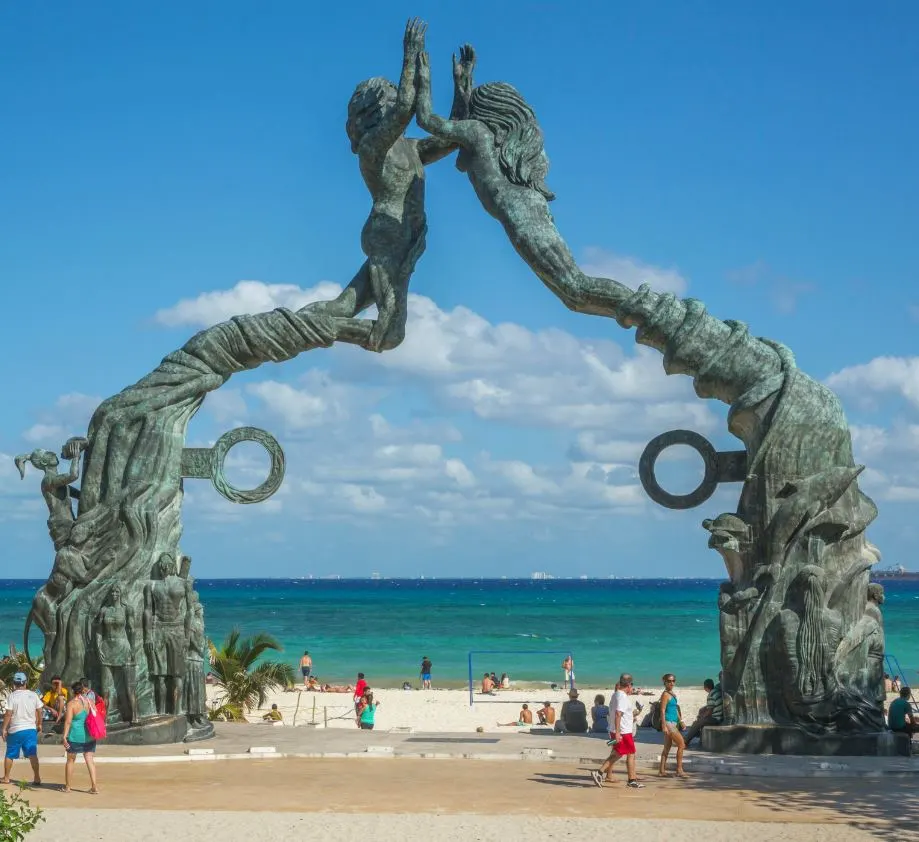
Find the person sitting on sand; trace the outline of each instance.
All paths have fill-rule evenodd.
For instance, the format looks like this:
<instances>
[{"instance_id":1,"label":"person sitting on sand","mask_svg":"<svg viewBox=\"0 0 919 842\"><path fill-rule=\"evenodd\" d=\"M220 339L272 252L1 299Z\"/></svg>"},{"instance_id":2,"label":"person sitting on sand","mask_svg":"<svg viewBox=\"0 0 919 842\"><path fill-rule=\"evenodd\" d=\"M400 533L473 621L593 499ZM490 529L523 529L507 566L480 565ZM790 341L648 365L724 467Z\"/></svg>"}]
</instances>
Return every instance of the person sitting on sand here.
<instances>
[{"instance_id":1,"label":"person sitting on sand","mask_svg":"<svg viewBox=\"0 0 919 842\"><path fill-rule=\"evenodd\" d=\"M542 708L537 711L538 722L542 725L553 725L556 721L556 710L552 707L551 702L545 701Z\"/></svg>"},{"instance_id":2,"label":"person sitting on sand","mask_svg":"<svg viewBox=\"0 0 919 842\"><path fill-rule=\"evenodd\" d=\"M555 731L562 733L588 733L587 709L583 702L579 700L577 689L571 689L569 693L569 700L563 703L558 720L555 724Z\"/></svg>"},{"instance_id":3,"label":"person sitting on sand","mask_svg":"<svg viewBox=\"0 0 919 842\"><path fill-rule=\"evenodd\" d=\"M527 704L523 704L518 716L518 720L514 722L504 723L497 723L498 726L505 727L532 725L532 714Z\"/></svg>"},{"instance_id":4,"label":"person sitting on sand","mask_svg":"<svg viewBox=\"0 0 919 842\"><path fill-rule=\"evenodd\" d=\"M595 695L594 705L591 710L592 725L591 730L592 733L610 733L609 723L610 709L606 704L605 696L601 694ZM617 691L621 688L617 685Z\"/></svg>"},{"instance_id":5,"label":"person sitting on sand","mask_svg":"<svg viewBox=\"0 0 919 842\"><path fill-rule=\"evenodd\" d=\"M481 694L494 695L496 691L495 688L495 683L488 673L484 673L482 681Z\"/></svg>"},{"instance_id":6,"label":"person sitting on sand","mask_svg":"<svg viewBox=\"0 0 919 842\"><path fill-rule=\"evenodd\" d=\"M339 693L353 693L353 689L351 685L344 686L340 685L331 685L327 683L322 688L322 692Z\"/></svg>"},{"instance_id":7,"label":"person sitting on sand","mask_svg":"<svg viewBox=\"0 0 919 842\"><path fill-rule=\"evenodd\" d=\"M510 689L510 680L508 675L506 672L502 674L500 681L500 689Z\"/></svg>"},{"instance_id":8,"label":"person sitting on sand","mask_svg":"<svg viewBox=\"0 0 919 842\"><path fill-rule=\"evenodd\" d=\"M315 676L309 676L307 681L306 688L309 691L319 691L322 689L320 684L318 680Z\"/></svg>"},{"instance_id":9,"label":"person sitting on sand","mask_svg":"<svg viewBox=\"0 0 919 842\"><path fill-rule=\"evenodd\" d=\"M275 702L267 713L262 716L262 720L270 723L283 721L282 713L278 710L278 706Z\"/></svg>"}]
</instances>

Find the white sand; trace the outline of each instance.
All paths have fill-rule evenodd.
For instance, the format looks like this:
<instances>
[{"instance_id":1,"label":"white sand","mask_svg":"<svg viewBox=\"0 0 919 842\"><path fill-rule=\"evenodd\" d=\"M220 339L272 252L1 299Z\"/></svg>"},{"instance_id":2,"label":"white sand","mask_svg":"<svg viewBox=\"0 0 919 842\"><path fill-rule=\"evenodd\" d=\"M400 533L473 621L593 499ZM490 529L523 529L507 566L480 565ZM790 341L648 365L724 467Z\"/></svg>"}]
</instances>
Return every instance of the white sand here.
<instances>
[{"instance_id":1,"label":"white sand","mask_svg":"<svg viewBox=\"0 0 919 842\"><path fill-rule=\"evenodd\" d=\"M538 723L534 712L547 700L559 711L567 696L562 690L512 688L491 696L474 695L474 705L470 708L468 690L424 690L374 689L375 700L380 703L376 716L375 729L411 728L418 732L446 732L471 733L482 727L485 732L512 732L514 728L498 727L497 723L516 721L522 703L527 703L534 714L534 724ZM351 693L326 693L295 690L275 693L267 700L266 707L252 712L248 717L251 722L259 722L272 703L277 703L286 727L295 723L297 728L314 722L319 727L356 728ZM702 687L683 687L676 690L685 722L689 726L705 702L706 694ZM580 697L590 712L595 695L604 694L608 705L611 689L579 688ZM645 708L636 718L636 725L648 711L648 703L660 697L657 689L652 696L633 696ZM214 687L208 687L208 698L214 697Z\"/></svg>"},{"instance_id":2,"label":"white sand","mask_svg":"<svg viewBox=\"0 0 919 842\"><path fill-rule=\"evenodd\" d=\"M505 842L516 839L573 840L580 842L605 842L611 838L695 842L734 842L738 839L802 842L858 842L875 838L873 834L841 825L813 824L717 822L656 819L601 818L521 816L351 813L193 812L72 809L46 809L46 820L28 842L58 842L75 834L83 842L94 840L139 840L143 842L173 842L177 839L214 839L223 842L242 842L289 838L316 838L346 841L357 840L437 840L441 842Z\"/></svg>"}]
</instances>

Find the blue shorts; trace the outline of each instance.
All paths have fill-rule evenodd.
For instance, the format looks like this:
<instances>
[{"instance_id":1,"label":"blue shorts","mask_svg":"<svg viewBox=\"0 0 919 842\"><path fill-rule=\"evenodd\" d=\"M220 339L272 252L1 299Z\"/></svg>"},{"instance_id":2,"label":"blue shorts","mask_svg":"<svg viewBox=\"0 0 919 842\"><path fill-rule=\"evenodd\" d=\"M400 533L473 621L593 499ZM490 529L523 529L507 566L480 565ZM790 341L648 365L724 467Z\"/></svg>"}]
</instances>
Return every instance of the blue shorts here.
<instances>
[{"instance_id":1,"label":"blue shorts","mask_svg":"<svg viewBox=\"0 0 919 842\"><path fill-rule=\"evenodd\" d=\"M96 749L96 740L81 743L69 741L69 748L65 749L67 754L72 755L91 753L95 753Z\"/></svg>"},{"instance_id":2,"label":"blue shorts","mask_svg":"<svg viewBox=\"0 0 919 842\"><path fill-rule=\"evenodd\" d=\"M36 756L38 747L38 734L36 729L28 729L8 734L6 749L6 758L11 759L17 759L21 756L28 758Z\"/></svg>"},{"instance_id":3,"label":"blue shorts","mask_svg":"<svg viewBox=\"0 0 919 842\"><path fill-rule=\"evenodd\" d=\"M431 681L431 673L424 673L421 675L422 681L427 681L427 682Z\"/></svg>"},{"instance_id":4,"label":"blue shorts","mask_svg":"<svg viewBox=\"0 0 919 842\"><path fill-rule=\"evenodd\" d=\"M303 677L309 677L311 673L311 667L301 667L301 672Z\"/></svg>"}]
</instances>

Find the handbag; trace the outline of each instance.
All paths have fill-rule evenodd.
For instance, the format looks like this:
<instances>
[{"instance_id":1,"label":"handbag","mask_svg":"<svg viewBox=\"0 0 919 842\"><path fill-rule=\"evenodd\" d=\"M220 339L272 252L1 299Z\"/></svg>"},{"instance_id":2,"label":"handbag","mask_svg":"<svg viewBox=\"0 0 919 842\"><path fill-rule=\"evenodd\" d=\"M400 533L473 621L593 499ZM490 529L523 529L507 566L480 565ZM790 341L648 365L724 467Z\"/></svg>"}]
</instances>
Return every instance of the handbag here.
<instances>
[{"instance_id":1,"label":"handbag","mask_svg":"<svg viewBox=\"0 0 919 842\"><path fill-rule=\"evenodd\" d=\"M86 720L87 733L95 740L104 740L107 734L106 721L106 709L104 700L100 699L94 704L89 702L89 709Z\"/></svg>"}]
</instances>

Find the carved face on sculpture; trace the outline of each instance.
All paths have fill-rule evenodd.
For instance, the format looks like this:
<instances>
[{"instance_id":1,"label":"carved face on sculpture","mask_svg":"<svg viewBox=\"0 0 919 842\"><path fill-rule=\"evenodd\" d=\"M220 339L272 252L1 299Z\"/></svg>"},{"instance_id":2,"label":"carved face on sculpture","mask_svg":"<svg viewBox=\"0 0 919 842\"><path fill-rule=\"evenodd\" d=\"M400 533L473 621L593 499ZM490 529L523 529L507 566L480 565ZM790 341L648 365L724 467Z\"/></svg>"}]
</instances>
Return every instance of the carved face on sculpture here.
<instances>
[{"instance_id":1,"label":"carved face on sculpture","mask_svg":"<svg viewBox=\"0 0 919 842\"><path fill-rule=\"evenodd\" d=\"M164 579L172 575L176 575L177 571L176 561L172 556L167 553L162 553L155 564L153 570L155 578Z\"/></svg>"},{"instance_id":2,"label":"carved face on sculpture","mask_svg":"<svg viewBox=\"0 0 919 842\"><path fill-rule=\"evenodd\" d=\"M555 198L545 183L550 163L544 150L543 135L533 110L516 89L507 83L494 82L484 84L474 89L470 98L469 117L485 124L493 133L503 174L511 183L531 188L542 194L549 201ZM456 165L461 171L466 171L468 158L461 149Z\"/></svg>"},{"instance_id":3,"label":"carved face on sculpture","mask_svg":"<svg viewBox=\"0 0 919 842\"><path fill-rule=\"evenodd\" d=\"M385 113L395 105L398 92L396 86L387 79L380 77L374 77L358 84L348 105L348 116L346 124L346 131L351 143L352 152L357 153L360 142L364 135L378 125Z\"/></svg>"},{"instance_id":4,"label":"carved face on sculpture","mask_svg":"<svg viewBox=\"0 0 919 842\"><path fill-rule=\"evenodd\" d=\"M15 457L14 461L23 479L25 476L25 465L30 462L36 469L45 471L55 469L59 464L58 456L53 452L42 449L35 449L30 454Z\"/></svg>"},{"instance_id":5,"label":"carved face on sculpture","mask_svg":"<svg viewBox=\"0 0 919 842\"><path fill-rule=\"evenodd\" d=\"M873 602L879 606L883 605L885 600L884 589L882 585L875 583L868 584L867 596L869 601Z\"/></svg>"},{"instance_id":6,"label":"carved face on sculpture","mask_svg":"<svg viewBox=\"0 0 919 842\"><path fill-rule=\"evenodd\" d=\"M119 584L114 584L109 593L109 605L118 605L122 600L122 590Z\"/></svg>"}]
</instances>

